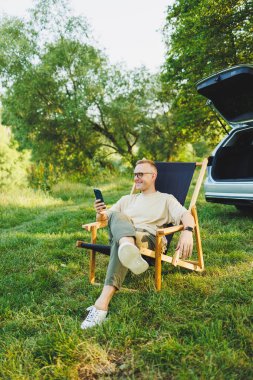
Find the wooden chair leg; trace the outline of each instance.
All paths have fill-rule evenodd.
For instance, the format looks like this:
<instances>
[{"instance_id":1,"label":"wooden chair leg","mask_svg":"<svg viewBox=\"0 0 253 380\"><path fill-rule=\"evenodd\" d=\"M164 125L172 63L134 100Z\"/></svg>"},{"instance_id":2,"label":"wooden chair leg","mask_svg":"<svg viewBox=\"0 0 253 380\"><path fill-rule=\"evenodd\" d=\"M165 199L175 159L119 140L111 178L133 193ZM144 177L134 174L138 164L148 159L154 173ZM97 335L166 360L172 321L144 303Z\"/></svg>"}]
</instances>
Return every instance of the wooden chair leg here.
<instances>
[{"instance_id":1,"label":"wooden chair leg","mask_svg":"<svg viewBox=\"0 0 253 380\"><path fill-rule=\"evenodd\" d=\"M162 246L162 236L157 235L156 237L156 241L155 258L155 286L157 291L160 291L161 289L161 276L162 262L161 258Z\"/></svg>"},{"instance_id":2,"label":"wooden chair leg","mask_svg":"<svg viewBox=\"0 0 253 380\"><path fill-rule=\"evenodd\" d=\"M90 253L90 262L89 279L91 284L94 284L95 282L95 266L96 252L93 250L91 250ZM97 228L94 226L92 226L91 231L91 243L94 244L96 243L97 233Z\"/></svg>"},{"instance_id":3,"label":"wooden chair leg","mask_svg":"<svg viewBox=\"0 0 253 380\"><path fill-rule=\"evenodd\" d=\"M204 270L204 262L203 255L202 244L200 235L200 231L199 226L197 212L196 206L193 206L192 209L192 214L194 218L195 222L195 227L196 245L198 257L198 264L201 270Z\"/></svg>"}]
</instances>

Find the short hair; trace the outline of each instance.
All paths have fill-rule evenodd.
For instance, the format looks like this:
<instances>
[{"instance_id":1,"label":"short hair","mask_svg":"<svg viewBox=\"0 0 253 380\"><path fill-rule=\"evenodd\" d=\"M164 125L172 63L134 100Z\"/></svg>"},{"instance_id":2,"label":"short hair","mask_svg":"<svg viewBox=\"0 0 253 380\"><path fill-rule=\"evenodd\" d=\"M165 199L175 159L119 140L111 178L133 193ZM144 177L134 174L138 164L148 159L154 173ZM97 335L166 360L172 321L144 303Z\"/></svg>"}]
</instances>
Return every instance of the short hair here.
<instances>
[{"instance_id":1,"label":"short hair","mask_svg":"<svg viewBox=\"0 0 253 380\"><path fill-rule=\"evenodd\" d=\"M142 160L138 160L136 163L136 166L140 164L148 164L154 168L156 173L157 173L157 168L155 162L153 160L143 159Z\"/></svg>"}]
</instances>

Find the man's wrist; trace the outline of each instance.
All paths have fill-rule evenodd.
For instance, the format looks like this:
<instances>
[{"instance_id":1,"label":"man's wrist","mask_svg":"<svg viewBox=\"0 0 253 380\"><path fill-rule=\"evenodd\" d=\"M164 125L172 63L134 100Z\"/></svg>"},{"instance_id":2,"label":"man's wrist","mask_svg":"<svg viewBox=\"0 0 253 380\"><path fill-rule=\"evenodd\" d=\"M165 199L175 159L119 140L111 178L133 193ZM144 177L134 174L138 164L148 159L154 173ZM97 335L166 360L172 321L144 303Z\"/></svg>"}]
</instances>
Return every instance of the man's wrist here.
<instances>
[{"instance_id":1,"label":"man's wrist","mask_svg":"<svg viewBox=\"0 0 253 380\"><path fill-rule=\"evenodd\" d=\"M96 216L96 221L103 221L107 220L107 214L106 213L100 214L102 213L97 213Z\"/></svg>"}]
</instances>

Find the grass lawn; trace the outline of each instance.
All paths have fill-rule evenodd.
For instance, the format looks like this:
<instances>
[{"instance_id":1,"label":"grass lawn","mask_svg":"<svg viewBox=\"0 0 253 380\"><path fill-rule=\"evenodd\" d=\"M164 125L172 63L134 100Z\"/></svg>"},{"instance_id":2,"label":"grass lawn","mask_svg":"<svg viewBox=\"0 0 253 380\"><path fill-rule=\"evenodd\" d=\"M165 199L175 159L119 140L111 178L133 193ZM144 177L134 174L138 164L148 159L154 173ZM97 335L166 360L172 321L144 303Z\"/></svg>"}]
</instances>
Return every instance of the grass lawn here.
<instances>
[{"instance_id":1,"label":"grass lawn","mask_svg":"<svg viewBox=\"0 0 253 380\"><path fill-rule=\"evenodd\" d=\"M81 223L94 221L92 186L65 183L54 187L51 196L29 190L0 195L0 282L0 379L187 379L253 379L252 356L252 284L253 218L241 215L234 207L206 203L202 193L198 203L206 271L200 275L165 264L163 268L163 289L158 294L154 288L154 268L140 276L128 275L124 286L138 291L124 290L118 293L112 301L108 321L97 328L85 331L80 330L80 324L85 315L85 309L92 304L100 292L101 287L89 285L88 270L89 257L85 251L75 248L75 242L85 237L89 240L89 234L81 229ZM100 186L107 204L111 204L124 194L128 193L131 185L129 180L124 179ZM103 282L108 258L101 255L97 267L97 281ZM100 234L100 241L106 241L107 233L104 229Z\"/></svg>"}]
</instances>

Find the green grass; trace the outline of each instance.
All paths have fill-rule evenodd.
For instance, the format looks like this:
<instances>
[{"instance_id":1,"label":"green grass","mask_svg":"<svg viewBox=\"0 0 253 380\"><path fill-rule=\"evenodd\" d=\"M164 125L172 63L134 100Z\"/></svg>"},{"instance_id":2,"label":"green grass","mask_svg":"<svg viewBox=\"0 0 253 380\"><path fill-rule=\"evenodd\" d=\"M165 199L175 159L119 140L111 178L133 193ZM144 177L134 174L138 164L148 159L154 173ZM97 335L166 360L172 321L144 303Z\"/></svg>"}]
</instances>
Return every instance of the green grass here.
<instances>
[{"instance_id":1,"label":"green grass","mask_svg":"<svg viewBox=\"0 0 253 380\"><path fill-rule=\"evenodd\" d=\"M154 268L140 276L128 275L124 286L138 291L123 290L116 295L111 304L108 321L94 330L80 331L80 324L85 315L85 309L92 304L100 292L101 287L89 285L88 268L89 258L85 251L75 249L75 240L89 238L89 234L81 229L81 223L94 220L92 188L79 184L63 183L55 187L50 195L29 190L0 195L0 253L1 257L0 266L0 379L192 379L253 379L253 374L251 358L253 337L251 328L252 304L252 217L242 215L233 207L206 203L202 193L198 205L206 271L200 275L165 264L163 268L163 287L161 293L154 292ZM131 186L128 179L122 179L100 186L109 205L128 192ZM97 281L103 282L108 258L101 255L97 266ZM100 241L106 242L107 234L104 230L100 232Z\"/></svg>"}]
</instances>

